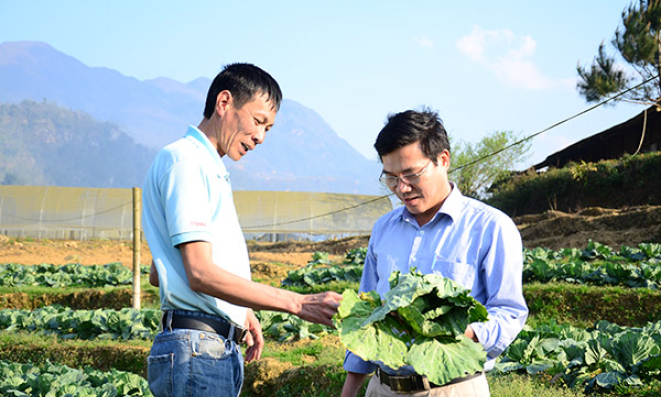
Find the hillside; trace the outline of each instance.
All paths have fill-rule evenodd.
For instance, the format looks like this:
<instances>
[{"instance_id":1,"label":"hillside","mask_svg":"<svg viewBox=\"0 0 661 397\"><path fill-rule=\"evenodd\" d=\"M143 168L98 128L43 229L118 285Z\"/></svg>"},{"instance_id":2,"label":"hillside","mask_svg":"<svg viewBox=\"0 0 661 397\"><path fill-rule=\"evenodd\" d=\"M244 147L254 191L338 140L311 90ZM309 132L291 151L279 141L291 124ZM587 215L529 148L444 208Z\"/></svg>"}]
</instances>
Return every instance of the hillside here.
<instances>
[{"instance_id":1,"label":"hillside","mask_svg":"<svg viewBox=\"0 0 661 397\"><path fill-rule=\"evenodd\" d=\"M0 104L0 183L7 185L51 185L77 187L93 187L128 188L141 185L155 151L137 144L114 124L99 122L86 113L65 109L48 102L25 101L18 104Z\"/></svg>"},{"instance_id":2,"label":"hillside","mask_svg":"<svg viewBox=\"0 0 661 397\"><path fill-rule=\"evenodd\" d=\"M206 93L211 80L203 76L185 84L165 77L141 81L107 68L90 67L44 43L36 42L7 42L0 44L0 102L16 104L26 100L55 103L64 108L87 113L99 122L110 122L137 144L155 151L181 137L189 124L197 125L201 121ZM279 190L366 194L381 194L381 188L377 180L381 167L376 161L367 159L337 135L318 113L290 99L285 99L275 123L263 145L238 163L226 161L235 190ZM24 172L21 183L28 184L54 183L38 174L38 166L33 173ZM69 162L67 158L60 158L59 152L52 152L53 162ZM63 186L74 186L79 180L64 180ZM101 181L107 180L107 175L100 174L96 177ZM0 157L0 168L5 160ZM95 168L85 167L91 172ZM5 163L4 168L13 166Z\"/></svg>"}]
</instances>

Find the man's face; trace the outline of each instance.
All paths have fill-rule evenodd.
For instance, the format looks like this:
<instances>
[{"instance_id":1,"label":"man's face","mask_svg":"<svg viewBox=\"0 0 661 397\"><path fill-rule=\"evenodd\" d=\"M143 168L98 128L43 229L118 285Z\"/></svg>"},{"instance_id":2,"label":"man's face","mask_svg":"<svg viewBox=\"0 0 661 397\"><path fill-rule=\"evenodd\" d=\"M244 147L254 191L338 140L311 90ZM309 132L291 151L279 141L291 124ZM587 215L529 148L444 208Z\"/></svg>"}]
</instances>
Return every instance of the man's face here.
<instances>
[{"instance_id":1,"label":"man's face","mask_svg":"<svg viewBox=\"0 0 661 397\"><path fill-rule=\"evenodd\" d=\"M411 178L413 183L406 183L400 179L395 186L389 187L403 203L411 214L415 217L420 226L430 221L439 209L451 191L451 187L448 180L447 172L450 165L450 154L446 149L438 156L437 165L424 156L418 141L404 146L386 155L382 156L383 174L387 176L400 177L404 175L417 174L424 170L422 174L417 177Z\"/></svg>"},{"instance_id":2,"label":"man's face","mask_svg":"<svg viewBox=\"0 0 661 397\"><path fill-rule=\"evenodd\" d=\"M222 117L216 132L217 146L217 150L221 157L226 154L232 160L237 161L258 145L262 143L265 138L266 132L273 126L276 114L276 110L272 108L272 103L267 100L267 96L258 94L239 108L234 105L234 101L230 100L224 105Z\"/></svg>"}]
</instances>

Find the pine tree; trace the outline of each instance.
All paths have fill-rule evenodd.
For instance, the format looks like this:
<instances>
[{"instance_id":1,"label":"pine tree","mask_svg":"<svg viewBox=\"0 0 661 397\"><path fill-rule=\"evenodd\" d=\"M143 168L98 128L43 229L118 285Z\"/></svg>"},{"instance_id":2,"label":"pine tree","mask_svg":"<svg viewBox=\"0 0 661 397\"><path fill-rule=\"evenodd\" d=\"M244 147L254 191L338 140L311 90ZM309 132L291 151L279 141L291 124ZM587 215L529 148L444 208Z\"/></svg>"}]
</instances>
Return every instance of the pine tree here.
<instances>
[{"instance_id":1,"label":"pine tree","mask_svg":"<svg viewBox=\"0 0 661 397\"><path fill-rule=\"evenodd\" d=\"M632 87L649 80L648 82L618 98L618 100L629 101L646 104L656 104L661 98L661 83L658 77L661 69L661 63L659 58L661 51L661 0L639 0L637 4L632 2L622 13L622 26L617 28L611 43L630 67L627 73L623 67L617 65L614 57L607 54L603 41L599 48L598 54L589 68L583 68L579 63L577 70L581 80L577 84L577 88L581 95L589 102L597 102L628 87Z\"/></svg>"}]
</instances>

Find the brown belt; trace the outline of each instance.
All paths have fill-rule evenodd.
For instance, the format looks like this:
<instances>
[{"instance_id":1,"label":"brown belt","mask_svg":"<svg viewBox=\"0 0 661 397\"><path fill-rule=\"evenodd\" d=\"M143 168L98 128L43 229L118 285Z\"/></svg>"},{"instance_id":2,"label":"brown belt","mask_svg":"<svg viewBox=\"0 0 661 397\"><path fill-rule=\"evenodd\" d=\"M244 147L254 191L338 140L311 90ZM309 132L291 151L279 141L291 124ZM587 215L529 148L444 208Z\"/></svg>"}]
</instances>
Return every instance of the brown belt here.
<instances>
[{"instance_id":1,"label":"brown belt","mask_svg":"<svg viewBox=\"0 0 661 397\"><path fill-rule=\"evenodd\" d=\"M439 387L447 386L467 381L485 374L480 372L462 377L456 378L445 384L441 385L434 384L427 379L427 377L416 374L412 375L390 375L377 368L376 374L381 384L389 386L392 391L398 393L413 393Z\"/></svg>"}]
</instances>

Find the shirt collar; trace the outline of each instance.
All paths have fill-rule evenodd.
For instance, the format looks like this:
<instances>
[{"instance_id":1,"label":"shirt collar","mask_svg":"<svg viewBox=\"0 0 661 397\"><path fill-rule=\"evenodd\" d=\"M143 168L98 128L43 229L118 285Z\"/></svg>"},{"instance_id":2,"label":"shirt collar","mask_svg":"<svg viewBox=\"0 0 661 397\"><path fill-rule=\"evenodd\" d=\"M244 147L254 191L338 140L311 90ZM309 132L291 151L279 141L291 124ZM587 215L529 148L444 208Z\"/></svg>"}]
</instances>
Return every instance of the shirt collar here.
<instances>
[{"instance_id":1,"label":"shirt collar","mask_svg":"<svg viewBox=\"0 0 661 397\"><path fill-rule=\"evenodd\" d=\"M434 216L427 224L432 224L443 215L448 215L453 221L458 218L463 207L462 202L464 197L454 182L450 182L451 188L452 188L450 193L446 198L441 207ZM416 219L404 206L401 215L401 219L411 223ZM417 222L413 223L417 225Z\"/></svg>"},{"instance_id":2,"label":"shirt collar","mask_svg":"<svg viewBox=\"0 0 661 397\"><path fill-rule=\"evenodd\" d=\"M229 175L229 173L216 149L206 135L200 130L193 125L189 125L188 129L185 135L185 138L190 139L199 144L206 150L208 154L212 157L219 168L220 174L225 176Z\"/></svg>"}]
</instances>

